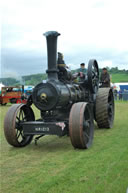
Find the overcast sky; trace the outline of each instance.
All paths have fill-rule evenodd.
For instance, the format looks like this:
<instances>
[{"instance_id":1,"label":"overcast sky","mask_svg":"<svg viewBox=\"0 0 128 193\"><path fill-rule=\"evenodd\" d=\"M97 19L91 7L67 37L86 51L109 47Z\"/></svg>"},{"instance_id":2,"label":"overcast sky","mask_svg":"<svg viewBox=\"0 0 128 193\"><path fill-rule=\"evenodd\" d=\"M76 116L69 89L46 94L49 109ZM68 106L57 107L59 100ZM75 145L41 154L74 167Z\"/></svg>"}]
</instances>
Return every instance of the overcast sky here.
<instances>
[{"instance_id":1,"label":"overcast sky","mask_svg":"<svg viewBox=\"0 0 128 193\"><path fill-rule=\"evenodd\" d=\"M103 66L114 67L118 66L119 69L128 69L128 0L52 0L4 0L0 9L1 15L1 55L0 68L2 77L26 75L37 73L43 73L46 71L47 67L46 39L42 34L47 31L52 30L58 31L62 35L58 37L58 51L63 52L65 62L72 69L78 68L80 63L84 62L87 66L89 59L96 58L101 69Z\"/></svg>"}]
</instances>

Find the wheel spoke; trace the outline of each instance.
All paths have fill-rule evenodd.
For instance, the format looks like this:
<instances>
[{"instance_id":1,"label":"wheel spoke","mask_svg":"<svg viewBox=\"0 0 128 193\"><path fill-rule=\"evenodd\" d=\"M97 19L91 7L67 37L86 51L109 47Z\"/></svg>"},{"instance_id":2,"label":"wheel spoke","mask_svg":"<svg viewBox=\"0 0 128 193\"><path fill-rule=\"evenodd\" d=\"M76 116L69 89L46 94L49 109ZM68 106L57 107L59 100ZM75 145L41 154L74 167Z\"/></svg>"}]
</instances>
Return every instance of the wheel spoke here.
<instances>
[{"instance_id":1,"label":"wheel spoke","mask_svg":"<svg viewBox=\"0 0 128 193\"><path fill-rule=\"evenodd\" d=\"M16 122L15 124L15 128L18 129L19 127L19 122Z\"/></svg>"},{"instance_id":2,"label":"wheel spoke","mask_svg":"<svg viewBox=\"0 0 128 193\"><path fill-rule=\"evenodd\" d=\"M24 117L24 115L23 110L22 112L22 121Z\"/></svg>"},{"instance_id":3,"label":"wheel spoke","mask_svg":"<svg viewBox=\"0 0 128 193\"><path fill-rule=\"evenodd\" d=\"M112 112L109 112L109 115L112 116Z\"/></svg>"},{"instance_id":4,"label":"wheel spoke","mask_svg":"<svg viewBox=\"0 0 128 193\"><path fill-rule=\"evenodd\" d=\"M16 133L17 136L19 132L19 131L17 128Z\"/></svg>"},{"instance_id":5,"label":"wheel spoke","mask_svg":"<svg viewBox=\"0 0 128 193\"><path fill-rule=\"evenodd\" d=\"M17 139L20 137L21 133L21 130L17 136Z\"/></svg>"},{"instance_id":6,"label":"wheel spoke","mask_svg":"<svg viewBox=\"0 0 128 193\"><path fill-rule=\"evenodd\" d=\"M112 117L113 113L113 109L112 104L108 106L108 114L110 118Z\"/></svg>"},{"instance_id":7,"label":"wheel spoke","mask_svg":"<svg viewBox=\"0 0 128 193\"><path fill-rule=\"evenodd\" d=\"M108 106L108 110L111 110L112 112L113 107L111 103L109 103Z\"/></svg>"},{"instance_id":8,"label":"wheel spoke","mask_svg":"<svg viewBox=\"0 0 128 193\"><path fill-rule=\"evenodd\" d=\"M24 120L22 121L27 120L28 115L27 117L26 115L23 119Z\"/></svg>"},{"instance_id":9,"label":"wheel spoke","mask_svg":"<svg viewBox=\"0 0 128 193\"><path fill-rule=\"evenodd\" d=\"M28 115L25 114L23 110L24 109L20 109L19 114L19 118L17 115L16 118L18 121L19 122L16 122L17 136L17 141L19 138L19 142L20 144L22 140L25 140L25 138L23 134L23 130L20 125L19 123L21 122L25 122L23 121L27 120Z\"/></svg>"},{"instance_id":10,"label":"wheel spoke","mask_svg":"<svg viewBox=\"0 0 128 193\"><path fill-rule=\"evenodd\" d=\"M20 123L20 118L17 116L16 115L16 120L17 118Z\"/></svg>"},{"instance_id":11,"label":"wheel spoke","mask_svg":"<svg viewBox=\"0 0 128 193\"><path fill-rule=\"evenodd\" d=\"M83 132L85 136L89 139L91 137L86 133L88 132L83 131L85 132Z\"/></svg>"},{"instance_id":12,"label":"wheel spoke","mask_svg":"<svg viewBox=\"0 0 128 193\"><path fill-rule=\"evenodd\" d=\"M17 137L17 139L19 139L20 135L23 140L24 138L22 131L20 131Z\"/></svg>"},{"instance_id":13,"label":"wheel spoke","mask_svg":"<svg viewBox=\"0 0 128 193\"><path fill-rule=\"evenodd\" d=\"M83 131L84 135L89 139L90 138L89 134L90 124L90 119L86 119L88 120L84 120L83 127L84 125Z\"/></svg>"},{"instance_id":14,"label":"wheel spoke","mask_svg":"<svg viewBox=\"0 0 128 193\"><path fill-rule=\"evenodd\" d=\"M24 137L22 131L20 131L20 133L22 137L23 139Z\"/></svg>"},{"instance_id":15,"label":"wheel spoke","mask_svg":"<svg viewBox=\"0 0 128 193\"><path fill-rule=\"evenodd\" d=\"M92 74L95 76L96 76L96 72L92 70Z\"/></svg>"},{"instance_id":16,"label":"wheel spoke","mask_svg":"<svg viewBox=\"0 0 128 193\"><path fill-rule=\"evenodd\" d=\"M21 121L21 110L20 108L19 114L19 118Z\"/></svg>"},{"instance_id":17,"label":"wheel spoke","mask_svg":"<svg viewBox=\"0 0 128 193\"><path fill-rule=\"evenodd\" d=\"M25 120L26 118L27 120L28 115L25 115L23 110L20 110L19 114L19 118L17 115L16 119L20 122Z\"/></svg>"}]
</instances>

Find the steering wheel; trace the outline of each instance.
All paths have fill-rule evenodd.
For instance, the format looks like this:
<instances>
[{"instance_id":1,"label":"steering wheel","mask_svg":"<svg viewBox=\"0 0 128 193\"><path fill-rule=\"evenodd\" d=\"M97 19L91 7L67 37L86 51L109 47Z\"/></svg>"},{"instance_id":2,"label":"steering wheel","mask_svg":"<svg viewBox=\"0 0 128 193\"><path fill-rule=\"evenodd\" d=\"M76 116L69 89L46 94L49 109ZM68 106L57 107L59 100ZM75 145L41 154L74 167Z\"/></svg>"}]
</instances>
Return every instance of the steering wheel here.
<instances>
[{"instance_id":1,"label":"steering wheel","mask_svg":"<svg viewBox=\"0 0 128 193\"><path fill-rule=\"evenodd\" d=\"M88 66L88 70L87 74L88 78L88 86L90 90L92 93L96 93L98 91L99 85L99 70L97 61L94 59L90 59L92 60L89 60Z\"/></svg>"}]
</instances>

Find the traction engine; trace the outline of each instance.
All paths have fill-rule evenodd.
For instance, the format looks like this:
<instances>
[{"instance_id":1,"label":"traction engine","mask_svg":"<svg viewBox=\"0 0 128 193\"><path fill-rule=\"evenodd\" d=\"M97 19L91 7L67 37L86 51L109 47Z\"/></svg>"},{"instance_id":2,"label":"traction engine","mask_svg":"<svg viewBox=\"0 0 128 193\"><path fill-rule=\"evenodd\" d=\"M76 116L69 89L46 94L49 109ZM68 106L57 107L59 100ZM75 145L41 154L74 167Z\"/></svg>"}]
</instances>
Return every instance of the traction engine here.
<instances>
[{"instance_id":1,"label":"traction engine","mask_svg":"<svg viewBox=\"0 0 128 193\"><path fill-rule=\"evenodd\" d=\"M111 128L113 124L114 116L114 101L113 92L111 88L99 88L99 70L97 61L95 59L91 59L88 64L87 74L84 80L80 82L75 83L73 79L73 75L71 73L66 67L58 68L57 63L57 38L60 34L55 31L49 31L44 34L46 38L47 44L47 50L48 68L46 72L48 76L47 81L43 82L43 81L35 86L31 95L28 99L26 104L15 104L10 107L5 117L4 124L4 131L7 142L11 145L15 147L22 147L28 145L33 139L34 135L39 135L35 138L35 142L41 137L48 135L56 135L60 136L69 135L74 148L86 149L90 147L92 143L93 139L94 131L94 120L96 121L99 128ZM31 106L33 103L36 108L40 110L40 119L35 120L35 116Z\"/></svg>"}]
</instances>

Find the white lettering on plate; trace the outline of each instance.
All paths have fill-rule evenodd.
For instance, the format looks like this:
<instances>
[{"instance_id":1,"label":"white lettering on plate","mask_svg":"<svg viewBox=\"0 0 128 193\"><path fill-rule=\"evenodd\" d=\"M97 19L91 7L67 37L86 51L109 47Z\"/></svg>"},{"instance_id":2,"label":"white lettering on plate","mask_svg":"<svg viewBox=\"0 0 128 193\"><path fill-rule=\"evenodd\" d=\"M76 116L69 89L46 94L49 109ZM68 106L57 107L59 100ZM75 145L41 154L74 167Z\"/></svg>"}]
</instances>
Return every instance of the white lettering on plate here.
<instances>
[{"instance_id":1,"label":"white lettering on plate","mask_svg":"<svg viewBox=\"0 0 128 193\"><path fill-rule=\"evenodd\" d=\"M35 128L35 131L49 131L49 127L37 127L39 128Z\"/></svg>"}]
</instances>

